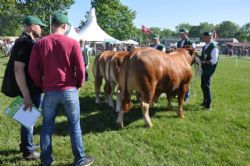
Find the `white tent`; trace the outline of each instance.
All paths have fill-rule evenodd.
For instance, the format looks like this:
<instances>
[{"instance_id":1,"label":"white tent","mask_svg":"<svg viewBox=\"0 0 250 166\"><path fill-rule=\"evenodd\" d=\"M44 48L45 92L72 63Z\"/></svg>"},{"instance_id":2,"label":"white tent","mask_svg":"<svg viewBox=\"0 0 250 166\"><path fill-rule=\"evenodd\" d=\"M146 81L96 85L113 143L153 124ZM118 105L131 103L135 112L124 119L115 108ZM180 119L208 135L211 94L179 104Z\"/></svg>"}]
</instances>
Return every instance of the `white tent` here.
<instances>
[{"instance_id":1,"label":"white tent","mask_svg":"<svg viewBox=\"0 0 250 166\"><path fill-rule=\"evenodd\" d=\"M66 35L71 38L76 40L78 43L80 40L80 38L76 31L74 26L72 25L71 25L69 30Z\"/></svg>"},{"instance_id":2,"label":"white tent","mask_svg":"<svg viewBox=\"0 0 250 166\"><path fill-rule=\"evenodd\" d=\"M130 39L131 40L122 41L123 44L131 44L138 45L139 43L135 41Z\"/></svg>"},{"instance_id":3,"label":"white tent","mask_svg":"<svg viewBox=\"0 0 250 166\"><path fill-rule=\"evenodd\" d=\"M95 10L96 9L92 8L89 13L89 15L86 24L80 30L78 34L79 34L80 38L81 39L85 41L99 41L103 42L108 41L114 43L116 43L120 41L112 37L102 30L97 23L96 14L95 15Z\"/></svg>"}]
</instances>

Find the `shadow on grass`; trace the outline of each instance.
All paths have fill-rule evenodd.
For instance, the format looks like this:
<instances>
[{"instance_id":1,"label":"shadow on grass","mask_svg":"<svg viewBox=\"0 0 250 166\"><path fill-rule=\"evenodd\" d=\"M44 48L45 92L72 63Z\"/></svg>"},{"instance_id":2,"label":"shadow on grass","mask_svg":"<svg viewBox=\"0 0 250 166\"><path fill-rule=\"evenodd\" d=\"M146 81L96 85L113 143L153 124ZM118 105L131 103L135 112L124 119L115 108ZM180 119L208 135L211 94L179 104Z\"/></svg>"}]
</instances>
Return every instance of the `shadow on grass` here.
<instances>
[{"instance_id":1,"label":"shadow on grass","mask_svg":"<svg viewBox=\"0 0 250 166\"><path fill-rule=\"evenodd\" d=\"M81 119L82 134L94 133L98 133L108 131L114 131L120 129L117 127L116 120L118 115L113 108L109 107L106 103L95 104L95 99L92 94L86 96L80 97ZM124 125L127 126L132 123L138 120L143 118L142 112L138 102L133 99L134 106L129 112L124 114ZM61 120L60 122L56 122L54 133L55 135L64 136L69 135L68 123L67 122L63 108L64 107L60 106L59 111L57 118L61 118L64 117L65 119ZM162 117L159 114L157 117L156 112L167 111L171 110L167 110L166 106L150 106L150 117L161 118L166 118L166 116ZM200 110L200 106L196 103L189 103L184 105L184 111L198 111ZM167 118L178 118L177 113L178 105L174 105L171 111L176 113L176 114L167 115ZM37 126L34 134L39 134L40 132L41 126Z\"/></svg>"},{"instance_id":2,"label":"shadow on grass","mask_svg":"<svg viewBox=\"0 0 250 166\"><path fill-rule=\"evenodd\" d=\"M2 156L2 162L7 163L16 163L14 162L22 160L24 159L20 156L22 155L15 155L20 153L18 150L14 149L10 149L8 150L0 150L0 156ZM1 165L1 160L0 163Z\"/></svg>"},{"instance_id":3,"label":"shadow on grass","mask_svg":"<svg viewBox=\"0 0 250 166\"><path fill-rule=\"evenodd\" d=\"M113 108L109 107L106 103L96 104L95 103L95 99L92 95L88 96L80 97L81 115L81 122L82 132L83 134L94 133L98 133L106 131L114 131L120 129L117 127L116 120L118 115ZM138 120L143 118L142 112L138 102L133 101L133 103L135 103L134 107L127 113L124 114L124 125L127 126L132 123ZM56 122L54 133L55 135L64 136L69 135L69 132L67 120L66 119L60 122ZM157 107L152 107L152 110L150 107L150 117L154 116L155 112L163 111L167 108ZM65 116L63 109L64 108L60 106L59 111L57 118ZM39 135L41 127L42 126L37 126L35 131L36 132L34 133Z\"/></svg>"}]
</instances>

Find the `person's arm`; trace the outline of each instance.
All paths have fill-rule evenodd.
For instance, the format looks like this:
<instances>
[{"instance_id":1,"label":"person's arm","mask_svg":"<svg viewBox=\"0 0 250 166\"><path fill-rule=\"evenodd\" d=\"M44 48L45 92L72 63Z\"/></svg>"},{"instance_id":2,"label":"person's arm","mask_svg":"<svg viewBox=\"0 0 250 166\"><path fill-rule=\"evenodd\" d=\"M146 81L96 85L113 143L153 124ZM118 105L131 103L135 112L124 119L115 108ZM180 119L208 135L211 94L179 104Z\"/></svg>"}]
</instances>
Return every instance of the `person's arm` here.
<instances>
[{"instance_id":1,"label":"person's arm","mask_svg":"<svg viewBox=\"0 0 250 166\"><path fill-rule=\"evenodd\" d=\"M203 64L207 64L212 65L216 64L218 60L219 51L218 48L214 48L211 53L211 59L210 60L202 61Z\"/></svg>"},{"instance_id":2,"label":"person's arm","mask_svg":"<svg viewBox=\"0 0 250 166\"><path fill-rule=\"evenodd\" d=\"M81 87L85 79L85 74L84 59L83 61L81 50L78 44L75 44L74 52L72 53L76 54L74 56L74 63L76 71L77 84L76 87L79 88Z\"/></svg>"},{"instance_id":3,"label":"person's arm","mask_svg":"<svg viewBox=\"0 0 250 166\"><path fill-rule=\"evenodd\" d=\"M210 61L212 65L216 64L218 60L219 51L217 47L216 47L212 50L211 55L211 60Z\"/></svg>"},{"instance_id":4,"label":"person's arm","mask_svg":"<svg viewBox=\"0 0 250 166\"><path fill-rule=\"evenodd\" d=\"M28 108L32 108L33 104L28 88L26 80L25 71L24 73L25 63L20 62L16 61L14 63L14 70L16 81L23 96L23 103L25 107L24 106L24 110L27 110Z\"/></svg>"},{"instance_id":5,"label":"person's arm","mask_svg":"<svg viewBox=\"0 0 250 166\"><path fill-rule=\"evenodd\" d=\"M31 77L35 84L36 85L42 89L43 88L42 85L42 77L40 69L40 63L38 51L38 48L37 43L33 48L31 54L29 64L29 73Z\"/></svg>"}]
</instances>

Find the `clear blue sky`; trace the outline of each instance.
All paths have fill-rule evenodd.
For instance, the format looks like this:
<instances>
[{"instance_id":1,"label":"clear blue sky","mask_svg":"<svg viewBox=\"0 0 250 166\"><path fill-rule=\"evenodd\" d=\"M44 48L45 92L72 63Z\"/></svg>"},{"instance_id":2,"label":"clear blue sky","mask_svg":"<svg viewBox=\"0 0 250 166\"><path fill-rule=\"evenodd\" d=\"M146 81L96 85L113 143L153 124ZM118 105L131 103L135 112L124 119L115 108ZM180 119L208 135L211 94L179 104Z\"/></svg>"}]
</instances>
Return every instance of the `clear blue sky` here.
<instances>
[{"instance_id":1,"label":"clear blue sky","mask_svg":"<svg viewBox=\"0 0 250 166\"><path fill-rule=\"evenodd\" d=\"M234 22L241 26L249 22L250 22L250 0L207 0L205 1L195 0L137 0L121 0L122 4L123 4L136 11L136 18L134 22L137 27L141 27L142 24L148 27L153 27L168 28L175 31L175 26L181 23L188 23L192 25L199 25L200 22L207 22L215 24L219 24L223 21L229 20ZM74 5L72 5L68 12L69 18L71 23L76 27L80 24L80 20L83 20L86 12L90 9L90 0L76 0Z\"/></svg>"}]
</instances>

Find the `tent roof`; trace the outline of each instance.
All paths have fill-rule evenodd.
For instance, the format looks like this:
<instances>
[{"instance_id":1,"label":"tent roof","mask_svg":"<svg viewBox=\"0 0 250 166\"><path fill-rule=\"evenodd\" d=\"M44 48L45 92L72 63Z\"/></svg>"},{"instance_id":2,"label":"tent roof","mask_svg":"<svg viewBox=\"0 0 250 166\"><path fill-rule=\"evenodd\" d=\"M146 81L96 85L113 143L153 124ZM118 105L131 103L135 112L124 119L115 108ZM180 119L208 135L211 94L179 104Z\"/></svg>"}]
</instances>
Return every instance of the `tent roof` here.
<instances>
[{"instance_id":1,"label":"tent roof","mask_svg":"<svg viewBox=\"0 0 250 166\"><path fill-rule=\"evenodd\" d=\"M80 40L80 38L76 31L74 26L72 25L71 25L69 30L66 35L67 36L71 38L76 40L78 43Z\"/></svg>"},{"instance_id":2,"label":"tent roof","mask_svg":"<svg viewBox=\"0 0 250 166\"><path fill-rule=\"evenodd\" d=\"M85 25L80 30L78 34L79 34L80 38L81 39L85 41L102 41L100 42L109 41L113 41L114 43L120 40L118 40L109 35L101 29L97 23L96 14L95 15L95 10L96 9L92 8L89 13L87 21Z\"/></svg>"},{"instance_id":3,"label":"tent roof","mask_svg":"<svg viewBox=\"0 0 250 166\"><path fill-rule=\"evenodd\" d=\"M122 43L127 44L131 44L138 45L139 43L135 41L130 39L131 40L122 41Z\"/></svg>"}]
</instances>

